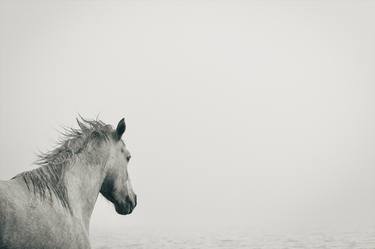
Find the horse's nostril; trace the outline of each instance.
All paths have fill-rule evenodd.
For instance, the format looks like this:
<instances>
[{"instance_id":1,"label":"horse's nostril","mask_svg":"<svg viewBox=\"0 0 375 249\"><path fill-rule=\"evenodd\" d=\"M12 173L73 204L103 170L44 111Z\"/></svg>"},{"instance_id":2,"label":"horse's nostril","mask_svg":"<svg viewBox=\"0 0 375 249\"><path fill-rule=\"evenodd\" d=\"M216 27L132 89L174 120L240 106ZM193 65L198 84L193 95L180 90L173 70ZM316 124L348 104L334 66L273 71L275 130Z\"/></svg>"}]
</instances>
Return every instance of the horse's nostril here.
<instances>
[{"instance_id":1,"label":"horse's nostril","mask_svg":"<svg viewBox=\"0 0 375 249\"><path fill-rule=\"evenodd\" d=\"M137 204L137 195L135 193L134 198L134 208Z\"/></svg>"}]
</instances>

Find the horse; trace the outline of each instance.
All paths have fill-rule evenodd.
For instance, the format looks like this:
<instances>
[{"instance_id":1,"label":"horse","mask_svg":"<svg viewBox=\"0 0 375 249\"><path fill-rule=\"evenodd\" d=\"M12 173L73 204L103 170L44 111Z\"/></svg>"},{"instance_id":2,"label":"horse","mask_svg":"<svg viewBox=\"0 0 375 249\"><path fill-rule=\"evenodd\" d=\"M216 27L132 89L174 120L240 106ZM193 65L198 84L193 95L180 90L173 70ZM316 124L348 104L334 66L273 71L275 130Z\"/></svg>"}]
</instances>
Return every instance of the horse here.
<instances>
[{"instance_id":1,"label":"horse","mask_svg":"<svg viewBox=\"0 0 375 249\"><path fill-rule=\"evenodd\" d=\"M90 249L89 228L90 218L99 193L114 204L116 212L121 215L129 215L137 205L137 197L133 190L127 168L131 156L122 139L126 126L124 119L120 120L116 129L98 120L87 120L81 117L77 121L79 128L67 128L62 132L63 136L55 149L40 155L37 161L38 168L21 173L7 181L0 181L0 249Z\"/></svg>"}]
</instances>

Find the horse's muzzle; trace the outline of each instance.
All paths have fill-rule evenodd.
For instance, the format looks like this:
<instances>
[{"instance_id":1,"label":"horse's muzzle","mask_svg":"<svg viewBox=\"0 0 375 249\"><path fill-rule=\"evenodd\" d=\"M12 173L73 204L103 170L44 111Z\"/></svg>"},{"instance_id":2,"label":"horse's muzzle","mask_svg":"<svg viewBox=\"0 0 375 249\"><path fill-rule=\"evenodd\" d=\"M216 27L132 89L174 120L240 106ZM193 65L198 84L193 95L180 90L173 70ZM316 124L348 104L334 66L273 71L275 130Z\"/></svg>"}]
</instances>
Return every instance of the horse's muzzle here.
<instances>
[{"instance_id":1,"label":"horse's muzzle","mask_svg":"<svg viewBox=\"0 0 375 249\"><path fill-rule=\"evenodd\" d=\"M134 193L134 200L133 200L128 196L126 197L125 202L123 202L120 204L115 204L115 206L116 212L122 215L124 215L131 214L135 207L136 207L137 203L137 197Z\"/></svg>"}]
</instances>

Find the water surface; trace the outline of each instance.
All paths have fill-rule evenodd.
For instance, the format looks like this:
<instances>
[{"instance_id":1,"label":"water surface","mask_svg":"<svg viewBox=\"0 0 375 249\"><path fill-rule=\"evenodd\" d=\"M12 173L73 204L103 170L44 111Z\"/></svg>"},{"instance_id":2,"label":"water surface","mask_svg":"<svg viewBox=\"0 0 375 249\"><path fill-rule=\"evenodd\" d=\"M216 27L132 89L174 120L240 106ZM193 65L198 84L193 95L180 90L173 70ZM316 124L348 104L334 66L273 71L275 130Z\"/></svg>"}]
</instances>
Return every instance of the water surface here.
<instances>
[{"instance_id":1,"label":"water surface","mask_svg":"<svg viewBox=\"0 0 375 249\"><path fill-rule=\"evenodd\" d=\"M296 248L317 249L375 249L375 231L361 232L353 232L331 233L316 232L296 235L296 234L265 234L251 232L246 230L229 230L197 232L198 231L188 231L182 232L177 230L135 229L136 230L109 232L111 231L98 231L92 232L91 237L92 244L94 249L167 249L235 249L239 248L262 249L292 249Z\"/></svg>"}]
</instances>

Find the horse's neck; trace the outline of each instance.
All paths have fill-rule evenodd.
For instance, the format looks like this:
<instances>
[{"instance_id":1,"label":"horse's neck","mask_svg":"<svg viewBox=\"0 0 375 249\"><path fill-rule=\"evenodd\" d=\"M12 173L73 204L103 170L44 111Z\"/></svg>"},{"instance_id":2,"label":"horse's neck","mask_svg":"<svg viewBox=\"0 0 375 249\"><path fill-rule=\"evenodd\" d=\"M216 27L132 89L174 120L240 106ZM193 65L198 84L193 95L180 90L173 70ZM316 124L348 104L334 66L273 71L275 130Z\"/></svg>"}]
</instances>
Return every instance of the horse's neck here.
<instances>
[{"instance_id":1,"label":"horse's neck","mask_svg":"<svg viewBox=\"0 0 375 249\"><path fill-rule=\"evenodd\" d=\"M99 164L89 165L83 165L80 163L76 163L75 165L71 165L70 169L65 173L65 182L67 189L70 203L73 215L81 219L88 230L90 218L102 184L105 176L104 170L103 166Z\"/></svg>"}]
</instances>

